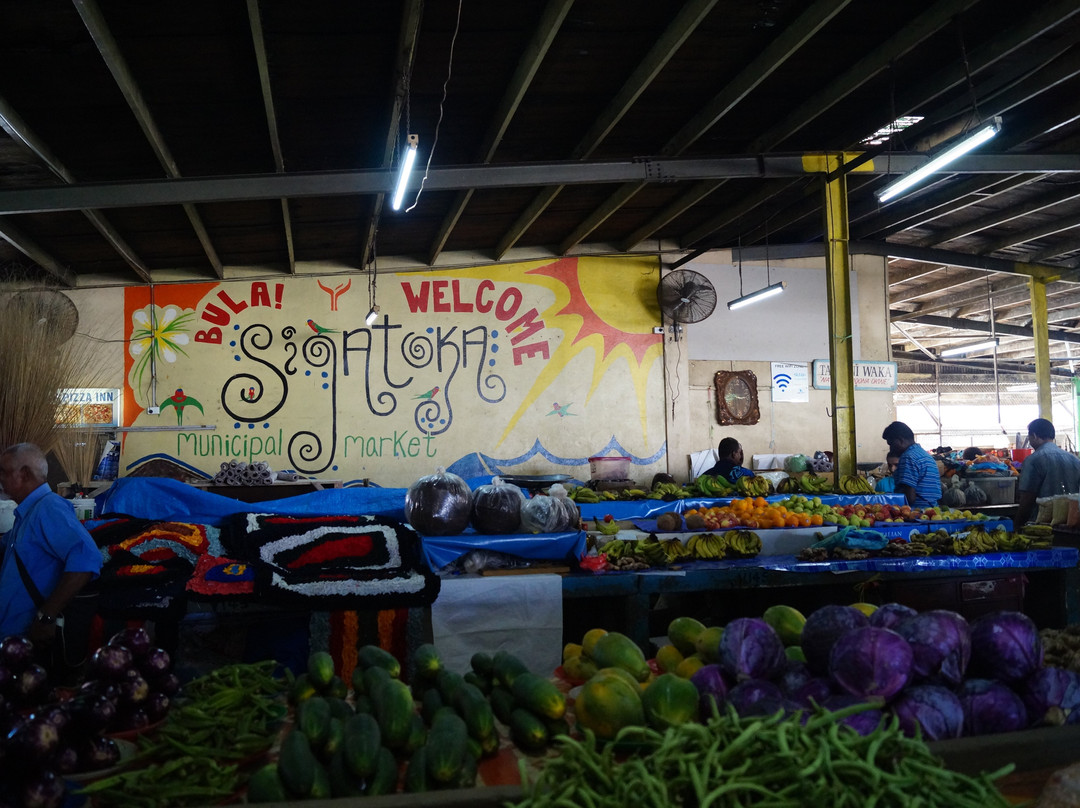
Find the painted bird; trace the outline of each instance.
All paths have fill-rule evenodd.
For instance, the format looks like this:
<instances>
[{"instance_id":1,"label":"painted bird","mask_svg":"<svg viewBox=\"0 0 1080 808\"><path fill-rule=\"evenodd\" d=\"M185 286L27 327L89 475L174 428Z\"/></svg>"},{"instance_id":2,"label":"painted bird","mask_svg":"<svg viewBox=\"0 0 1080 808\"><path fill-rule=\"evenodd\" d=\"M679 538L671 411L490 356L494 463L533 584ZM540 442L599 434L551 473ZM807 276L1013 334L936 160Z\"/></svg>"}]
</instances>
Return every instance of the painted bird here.
<instances>
[{"instance_id":1,"label":"painted bird","mask_svg":"<svg viewBox=\"0 0 1080 808\"><path fill-rule=\"evenodd\" d=\"M560 405L557 401L552 404L553 410L547 414L548 416L553 415L558 415L560 418L568 416L576 416L577 414L569 412L569 407L572 406L572 402L565 405Z\"/></svg>"},{"instance_id":2,"label":"painted bird","mask_svg":"<svg viewBox=\"0 0 1080 808\"><path fill-rule=\"evenodd\" d=\"M323 327L319 325L309 318L306 322L309 326L316 334L337 333L337 330Z\"/></svg>"},{"instance_id":3,"label":"painted bird","mask_svg":"<svg viewBox=\"0 0 1080 808\"><path fill-rule=\"evenodd\" d=\"M201 412L205 415L205 412L200 402L192 397L185 394L181 388L177 388L174 394L170 397L162 402L161 409L170 406L174 407L176 411L179 425L183 425L183 411L185 407L190 406L196 407Z\"/></svg>"},{"instance_id":4,"label":"painted bird","mask_svg":"<svg viewBox=\"0 0 1080 808\"><path fill-rule=\"evenodd\" d=\"M432 399L439 392L440 388L439 386L435 386L430 390L426 392L419 395L412 397L415 399Z\"/></svg>"}]
</instances>

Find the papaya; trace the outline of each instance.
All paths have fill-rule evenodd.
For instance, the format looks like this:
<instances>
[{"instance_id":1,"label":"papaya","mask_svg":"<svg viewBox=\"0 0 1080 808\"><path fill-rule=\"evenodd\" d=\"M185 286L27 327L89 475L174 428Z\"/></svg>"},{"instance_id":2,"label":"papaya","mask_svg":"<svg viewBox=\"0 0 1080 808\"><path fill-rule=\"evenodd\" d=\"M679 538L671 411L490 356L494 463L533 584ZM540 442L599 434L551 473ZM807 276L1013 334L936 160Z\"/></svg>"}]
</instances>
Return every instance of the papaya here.
<instances>
[{"instance_id":1,"label":"papaya","mask_svg":"<svg viewBox=\"0 0 1080 808\"><path fill-rule=\"evenodd\" d=\"M378 698L374 703L374 712L381 731L383 744L392 749L402 748L408 740L412 729L412 718L415 707L411 691L406 684L397 679L392 679L383 685Z\"/></svg>"},{"instance_id":2,"label":"papaya","mask_svg":"<svg viewBox=\"0 0 1080 808\"><path fill-rule=\"evenodd\" d=\"M667 635L670 642L685 656L695 653L697 638L706 628L703 623L691 617L682 616L674 619L669 623Z\"/></svg>"},{"instance_id":3,"label":"papaya","mask_svg":"<svg viewBox=\"0 0 1080 808\"><path fill-rule=\"evenodd\" d=\"M308 797L314 785L316 760L307 736L299 730L293 730L286 735L281 744L278 762L278 770L282 783L291 794L298 797Z\"/></svg>"},{"instance_id":4,"label":"papaya","mask_svg":"<svg viewBox=\"0 0 1080 808\"><path fill-rule=\"evenodd\" d=\"M800 645L802 630L807 618L798 610L789 606L778 604L769 607L764 611L762 618L776 633L786 647Z\"/></svg>"},{"instance_id":5,"label":"papaya","mask_svg":"<svg viewBox=\"0 0 1080 808\"><path fill-rule=\"evenodd\" d=\"M634 677L625 669L613 667L599 669L592 679L612 677L620 679L636 689L640 691L640 685Z\"/></svg>"},{"instance_id":6,"label":"papaya","mask_svg":"<svg viewBox=\"0 0 1080 808\"><path fill-rule=\"evenodd\" d=\"M652 728L662 732L668 728L696 720L698 714L699 694L696 686L689 680L670 673L665 673L660 676L647 687L641 695L641 701L646 721Z\"/></svg>"},{"instance_id":7,"label":"papaya","mask_svg":"<svg viewBox=\"0 0 1080 808\"><path fill-rule=\"evenodd\" d=\"M355 777L368 778L374 773L377 763L379 750L382 745L381 729L373 716L367 714L357 714L346 722L343 731L342 753L346 767Z\"/></svg>"},{"instance_id":8,"label":"papaya","mask_svg":"<svg viewBox=\"0 0 1080 808\"><path fill-rule=\"evenodd\" d=\"M562 717L566 711L566 696L550 680L535 673L528 672L518 675L515 679L511 689L512 694L519 705L544 718L557 719Z\"/></svg>"},{"instance_id":9,"label":"papaya","mask_svg":"<svg viewBox=\"0 0 1080 808\"><path fill-rule=\"evenodd\" d=\"M563 671L568 679L575 684L580 684L587 680L597 672L599 668L591 658L581 655L564 660L563 665Z\"/></svg>"},{"instance_id":10,"label":"papaya","mask_svg":"<svg viewBox=\"0 0 1080 808\"><path fill-rule=\"evenodd\" d=\"M688 679L702 667L706 664L704 660L695 654L687 657L680 663L676 667L674 673L678 676L682 678Z\"/></svg>"},{"instance_id":11,"label":"papaya","mask_svg":"<svg viewBox=\"0 0 1080 808\"><path fill-rule=\"evenodd\" d=\"M721 638L723 634L723 627L717 626L707 628L699 634L695 642L695 648L697 655L704 659L706 663L714 663L719 661L719 647Z\"/></svg>"},{"instance_id":12,"label":"papaya","mask_svg":"<svg viewBox=\"0 0 1080 808\"><path fill-rule=\"evenodd\" d=\"M524 751L532 753L541 752L546 749L548 742L548 734L546 726L540 718L525 708L519 707L512 711L510 723L511 738L518 747Z\"/></svg>"},{"instance_id":13,"label":"papaya","mask_svg":"<svg viewBox=\"0 0 1080 808\"><path fill-rule=\"evenodd\" d=\"M492 678L508 688L512 686L514 679L521 673L528 672L528 668L522 661L512 654L500 649L493 658L492 671Z\"/></svg>"},{"instance_id":14,"label":"papaya","mask_svg":"<svg viewBox=\"0 0 1080 808\"><path fill-rule=\"evenodd\" d=\"M270 763L263 766L254 772L249 780L247 796L248 802L256 803L267 802L286 802L289 798L284 785L279 775L277 763Z\"/></svg>"},{"instance_id":15,"label":"papaya","mask_svg":"<svg viewBox=\"0 0 1080 808\"><path fill-rule=\"evenodd\" d=\"M443 665L434 644L426 643L416 648L412 657L416 677L425 681L432 681Z\"/></svg>"},{"instance_id":16,"label":"papaya","mask_svg":"<svg viewBox=\"0 0 1080 808\"><path fill-rule=\"evenodd\" d=\"M597 641L607 633L605 629L595 628L586 632L581 643L581 654L589 657L593 657L593 650Z\"/></svg>"},{"instance_id":17,"label":"papaya","mask_svg":"<svg viewBox=\"0 0 1080 808\"><path fill-rule=\"evenodd\" d=\"M365 669L376 667L384 668L395 679L400 677L400 663L393 655L379 646L368 644L358 649L357 656L357 662L359 666Z\"/></svg>"},{"instance_id":18,"label":"papaya","mask_svg":"<svg viewBox=\"0 0 1080 808\"><path fill-rule=\"evenodd\" d=\"M639 682L646 680L649 676L651 671L640 648L628 637L618 632L608 632L597 640L593 648L592 657L599 667L618 667L627 671Z\"/></svg>"},{"instance_id":19,"label":"papaya","mask_svg":"<svg viewBox=\"0 0 1080 808\"><path fill-rule=\"evenodd\" d=\"M673 644L666 644L658 649L656 656L656 661L662 672L672 673L679 663L683 662L684 656Z\"/></svg>"},{"instance_id":20,"label":"papaya","mask_svg":"<svg viewBox=\"0 0 1080 808\"><path fill-rule=\"evenodd\" d=\"M329 685L335 674L333 657L325 651L317 651L310 654L307 663L307 675L316 689L321 691Z\"/></svg>"},{"instance_id":21,"label":"papaya","mask_svg":"<svg viewBox=\"0 0 1080 808\"><path fill-rule=\"evenodd\" d=\"M785 654L789 660L801 662L806 662L805 654L800 645L794 645L785 648Z\"/></svg>"},{"instance_id":22,"label":"papaya","mask_svg":"<svg viewBox=\"0 0 1080 808\"><path fill-rule=\"evenodd\" d=\"M577 723L582 729L589 729L601 740L612 740L622 728L630 726L645 726L645 716L638 687L629 683L619 676L598 675L584 684L575 701L575 711Z\"/></svg>"},{"instance_id":23,"label":"papaya","mask_svg":"<svg viewBox=\"0 0 1080 808\"><path fill-rule=\"evenodd\" d=\"M851 607L860 611L869 618L878 609L877 605L865 602L850 603Z\"/></svg>"},{"instance_id":24,"label":"papaya","mask_svg":"<svg viewBox=\"0 0 1080 808\"><path fill-rule=\"evenodd\" d=\"M569 658L582 656L583 651L583 647L581 644L573 643L567 643L564 647L562 654L562 658L564 662Z\"/></svg>"}]
</instances>

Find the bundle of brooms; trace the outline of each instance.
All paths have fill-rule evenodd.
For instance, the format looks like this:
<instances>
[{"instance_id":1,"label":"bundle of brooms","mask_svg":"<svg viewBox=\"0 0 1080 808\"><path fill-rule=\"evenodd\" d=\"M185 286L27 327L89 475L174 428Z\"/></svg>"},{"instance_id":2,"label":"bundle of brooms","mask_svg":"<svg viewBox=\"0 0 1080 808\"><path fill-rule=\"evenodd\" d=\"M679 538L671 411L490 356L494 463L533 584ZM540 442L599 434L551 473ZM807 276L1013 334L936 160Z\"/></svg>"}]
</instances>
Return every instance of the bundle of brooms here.
<instances>
[{"instance_id":1,"label":"bundle of brooms","mask_svg":"<svg viewBox=\"0 0 1080 808\"><path fill-rule=\"evenodd\" d=\"M15 284L0 282L0 448L21 442L35 443L46 452L54 452L70 481L82 487L89 483L99 458L106 435L82 424L79 409L63 403L61 394L66 388L100 386L105 376L108 357L91 338L77 332L78 312L70 298L56 290L20 287Z\"/></svg>"}]
</instances>

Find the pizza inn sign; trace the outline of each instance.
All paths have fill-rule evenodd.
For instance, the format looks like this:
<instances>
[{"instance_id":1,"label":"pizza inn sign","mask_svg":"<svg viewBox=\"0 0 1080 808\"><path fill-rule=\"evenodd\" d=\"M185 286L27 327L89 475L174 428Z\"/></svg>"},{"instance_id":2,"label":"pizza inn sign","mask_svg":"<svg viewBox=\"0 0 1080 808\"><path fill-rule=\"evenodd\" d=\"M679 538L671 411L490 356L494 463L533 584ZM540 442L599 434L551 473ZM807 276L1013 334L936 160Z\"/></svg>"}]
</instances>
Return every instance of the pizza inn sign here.
<instances>
[{"instance_id":1,"label":"pizza inn sign","mask_svg":"<svg viewBox=\"0 0 1080 808\"><path fill-rule=\"evenodd\" d=\"M895 362L884 361L880 362L864 361L854 361L854 390L869 390L894 391L897 386L897 366ZM830 389L831 383L830 360L814 360L813 365L813 385L815 389Z\"/></svg>"}]
</instances>

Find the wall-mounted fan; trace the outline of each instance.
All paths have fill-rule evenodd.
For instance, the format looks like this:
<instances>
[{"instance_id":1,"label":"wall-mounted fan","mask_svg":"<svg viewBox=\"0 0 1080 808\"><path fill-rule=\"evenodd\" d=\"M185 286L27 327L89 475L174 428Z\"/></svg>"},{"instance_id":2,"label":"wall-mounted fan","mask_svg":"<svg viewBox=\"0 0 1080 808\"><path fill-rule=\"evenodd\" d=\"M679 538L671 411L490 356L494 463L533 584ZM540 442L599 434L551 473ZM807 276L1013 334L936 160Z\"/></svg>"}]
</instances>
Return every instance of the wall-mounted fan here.
<instances>
[{"instance_id":1,"label":"wall-mounted fan","mask_svg":"<svg viewBox=\"0 0 1080 808\"><path fill-rule=\"evenodd\" d=\"M657 288L658 303L666 321L679 324L700 322L710 316L716 307L717 299L715 288L705 276L698 272L679 268L663 276Z\"/></svg>"},{"instance_id":2,"label":"wall-mounted fan","mask_svg":"<svg viewBox=\"0 0 1080 808\"><path fill-rule=\"evenodd\" d=\"M27 289L10 294L0 300L0 311L4 317L15 318L27 328L43 329L52 344L60 345L68 341L76 332L80 320L77 308L72 300L62 292L49 289Z\"/></svg>"}]
</instances>

